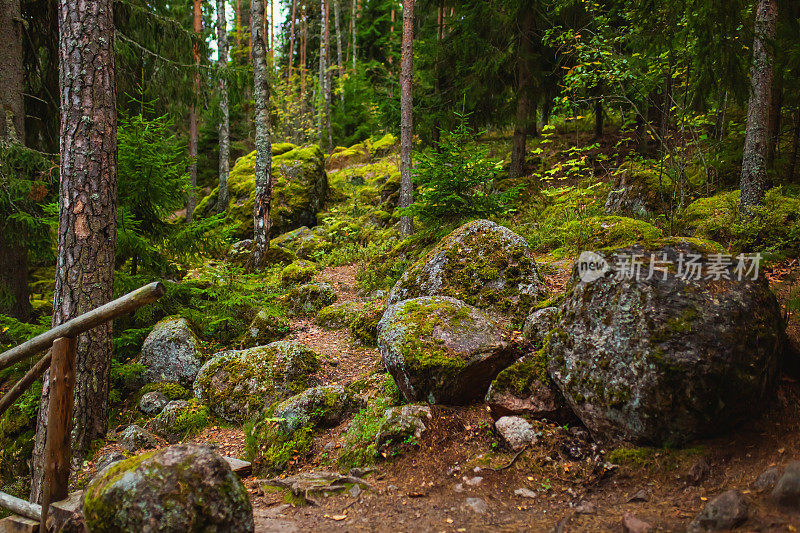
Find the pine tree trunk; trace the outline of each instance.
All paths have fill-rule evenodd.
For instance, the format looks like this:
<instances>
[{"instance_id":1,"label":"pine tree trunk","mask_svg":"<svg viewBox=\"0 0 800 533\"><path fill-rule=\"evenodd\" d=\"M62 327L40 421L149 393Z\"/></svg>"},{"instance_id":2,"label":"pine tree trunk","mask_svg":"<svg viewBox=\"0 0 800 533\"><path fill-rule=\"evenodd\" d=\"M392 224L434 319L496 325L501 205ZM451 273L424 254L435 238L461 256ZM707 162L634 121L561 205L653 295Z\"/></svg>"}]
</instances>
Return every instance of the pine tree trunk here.
<instances>
[{"instance_id":1,"label":"pine tree trunk","mask_svg":"<svg viewBox=\"0 0 800 533\"><path fill-rule=\"evenodd\" d=\"M331 111L332 91L332 81L330 69L330 23L329 19L330 5L330 0L323 0L324 7L323 16L324 38L324 47L325 55L323 78L324 76L324 101L325 121L327 137L327 143L328 151L332 152L333 148L332 137Z\"/></svg>"},{"instance_id":2,"label":"pine tree trunk","mask_svg":"<svg viewBox=\"0 0 800 533\"><path fill-rule=\"evenodd\" d=\"M0 144L25 143L24 78L22 39L23 25L19 0L4 0L0 9L0 40L3 44L0 48ZM25 321L30 318L30 310L28 284L28 265L26 248L13 239L4 238L8 233L4 218L0 223L0 313Z\"/></svg>"},{"instance_id":3,"label":"pine tree trunk","mask_svg":"<svg viewBox=\"0 0 800 533\"><path fill-rule=\"evenodd\" d=\"M290 31L290 47L288 61L287 60L289 78L291 78L294 61L295 41L296 13L297 4L297 0L292 0L292 5Z\"/></svg>"},{"instance_id":4,"label":"pine tree trunk","mask_svg":"<svg viewBox=\"0 0 800 533\"><path fill-rule=\"evenodd\" d=\"M520 26L520 32L517 38L517 83L515 128L513 137L511 161L508 175L513 178L522 176L524 172L525 157L527 152L526 147L527 136L531 125L530 95L532 78L530 64L532 53L532 45L530 33L533 28L534 18L534 9L528 9Z\"/></svg>"},{"instance_id":5,"label":"pine tree trunk","mask_svg":"<svg viewBox=\"0 0 800 533\"><path fill-rule=\"evenodd\" d=\"M190 136L189 145L190 165L189 169L190 179L190 185L188 193L186 212L186 222L191 223L194 211L197 202L196 197L197 175L198 126L197 107L194 102L190 107L189 124L189 132ZM193 53L195 61L195 69L193 82L194 94L194 99L199 99L200 85L200 54L197 44L193 48ZM193 23L193 29L198 39L200 39L202 27L201 0L194 0Z\"/></svg>"},{"instance_id":6,"label":"pine tree trunk","mask_svg":"<svg viewBox=\"0 0 800 533\"><path fill-rule=\"evenodd\" d=\"M766 183L766 166L770 101L773 73L773 54L770 43L775 37L777 21L777 0L758 0L755 24L755 36L753 50L753 57L750 75L750 90L740 186L741 190L741 199L740 210L744 213L749 212L749 208L760 203L764 195Z\"/></svg>"},{"instance_id":7,"label":"pine tree trunk","mask_svg":"<svg viewBox=\"0 0 800 533\"><path fill-rule=\"evenodd\" d=\"M340 22L340 0L334 0L334 12L337 52L337 64L338 68L337 72L337 76L340 77L344 74L342 40Z\"/></svg>"},{"instance_id":8,"label":"pine tree trunk","mask_svg":"<svg viewBox=\"0 0 800 533\"><path fill-rule=\"evenodd\" d=\"M253 46L254 94L255 103L256 155L254 209L254 248L252 264L255 269L263 266L265 257L269 247L269 236L271 227L270 208L272 192L271 151L269 106L270 92L266 54L267 45L263 29L263 0L252 0L250 13L251 23L251 39Z\"/></svg>"},{"instance_id":9,"label":"pine tree trunk","mask_svg":"<svg viewBox=\"0 0 800 533\"><path fill-rule=\"evenodd\" d=\"M228 182L230 145L229 104L227 81L228 51L228 42L225 0L216 0L218 45L218 57L217 64L219 76L220 105L221 121L219 125L219 174L218 203L217 208L218 212L224 212L227 208L229 200Z\"/></svg>"},{"instance_id":10,"label":"pine tree trunk","mask_svg":"<svg viewBox=\"0 0 800 533\"><path fill-rule=\"evenodd\" d=\"M302 9L302 18L301 49L300 66L301 88L301 100L304 111L306 107L306 93L307 85L306 78L307 56L307 32L308 28L307 19L307 8L304 2Z\"/></svg>"},{"instance_id":11,"label":"pine tree trunk","mask_svg":"<svg viewBox=\"0 0 800 533\"><path fill-rule=\"evenodd\" d=\"M604 108L603 104L602 99L598 98L595 102L594 107L595 117L595 121L594 136L597 140L602 137L604 132Z\"/></svg>"},{"instance_id":12,"label":"pine tree trunk","mask_svg":"<svg viewBox=\"0 0 800 533\"><path fill-rule=\"evenodd\" d=\"M53 327L106 303L112 299L116 235L117 159L113 0L59 0L59 26L61 118L60 143L61 147L58 252L56 268ZM111 356L111 323L106 323L77 338L76 379L72 437L72 469L81 464L93 441L106 433L108 420L108 397ZM49 377L45 374L33 458L32 502L40 499L49 394Z\"/></svg>"},{"instance_id":13,"label":"pine tree trunk","mask_svg":"<svg viewBox=\"0 0 800 533\"><path fill-rule=\"evenodd\" d=\"M352 31L352 67L355 72L356 67L357 45L356 35L357 31L356 24L357 17L356 4L357 0L352 0L351 9Z\"/></svg>"},{"instance_id":14,"label":"pine tree trunk","mask_svg":"<svg viewBox=\"0 0 800 533\"><path fill-rule=\"evenodd\" d=\"M403 0L403 24L400 87L401 92L400 99L401 126L400 139L400 163L401 185L398 205L401 209L411 205L413 193L412 175L413 102L412 89L413 67L413 38L414 0ZM400 232L402 237L409 237L413 232L413 221L411 216L403 215L400 220Z\"/></svg>"},{"instance_id":15,"label":"pine tree trunk","mask_svg":"<svg viewBox=\"0 0 800 533\"><path fill-rule=\"evenodd\" d=\"M780 137L781 121L783 102L783 82L781 72L777 71L774 77L771 95L771 102L769 124L769 140L766 165L768 170L773 170L776 157L778 154Z\"/></svg>"},{"instance_id":16,"label":"pine tree trunk","mask_svg":"<svg viewBox=\"0 0 800 533\"><path fill-rule=\"evenodd\" d=\"M10 143L14 142L25 143L25 115L23 95L24 87L23 53L22 42L23 25L19 0L3 0L0 10L0 60L0 142Z\"/></svg>"},{"instance_id":17,"label":"pine tree trunk","mask_svg":"<svg viewBox=\"0 0 800 533\"><path fill-rule=\"evenodd\" d=\"M788 179L790 183L794 180L798 157L798 153L800 149L800 104L795 111L794 126L792 144L792 151L788 171Z\"/></svg>"}]
</instances>

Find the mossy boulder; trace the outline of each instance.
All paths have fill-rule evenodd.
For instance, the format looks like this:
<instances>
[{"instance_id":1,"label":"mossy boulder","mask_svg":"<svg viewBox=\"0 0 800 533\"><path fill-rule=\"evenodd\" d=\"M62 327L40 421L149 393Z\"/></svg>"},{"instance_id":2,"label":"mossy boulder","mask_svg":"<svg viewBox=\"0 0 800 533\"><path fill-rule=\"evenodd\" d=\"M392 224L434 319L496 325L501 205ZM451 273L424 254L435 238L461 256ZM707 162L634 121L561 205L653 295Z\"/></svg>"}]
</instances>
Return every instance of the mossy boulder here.
<instances>
[{"instance_id":1,"label":"mossy boulder","mask_svg":"<svg viewBox=\"0 0 800 533\"><path fill-rule=\"evenodd\" d=\"M369 151L373 158L377 159L385 156L392 152L397 142L396 138L392 133L387 133L381 138L369 143Z\"/></svg>"},{"instance_id":2,"label":"mossy boulder","mask_svg":"<svg viewBox=\"0 0 800 533\"><path fill-rule=\"evenodd\" d=\"M134 452L143 449L156 447L158 442L155 436L148 431L135 424L133 424L116 434L116 440L123 448L129 452Z\"/></svg>"},{"instance_id":3,"label":"mossy boulder","mask_svg":"<svg viewBox=\"0 0 800 533\"><path fill-rule=\"evenodd\" d=\"M356 164L363 163L369 160L370 154L364 143L360 143L347 148L339 147L328 157L327 168L332 170L337 169L341 169Z\"/></svg>"},{"instance_id":4,"label":"mossy boulder","mask_svg":"<svg viewBox=\"0 0 800 533\"><path fill-rule=\"evenodd\" d=\"M738 280L736 260L727 265L694 242L674 239L652 248L633 246L598 254L594 262L606 265L589 272L577 262L558 319L558 326L550 333L545 348L549 374L576 415L597 438L655 445L678 444L722 432L755 415L772 391L786 343L783 320L779 306L763 275L753 280L752 273ZM652 276L648 274L651 257L657 260ZM644 265L637 277L634 258Z\"/></svg>"},{"instance_id":5,"label":"mossy boulder","mask_svg":"<svg viewBox=\"0 0 800 533\"><path fill-rule=\"evenodd\" d=\"M383 449L394 444L418 444L419 440L427 429L426 425L432 418L431 408L427 405L417 404L389 407L384 413L376 440L377 449Z\"/></svg>"},{"instance_id":6,"label":"mossy boulder","mask_svg":"<svg viewBox=\"0 0 800 533\"><path fill-rule=\"evenodd\" d=\"M524 321L522 331L524 339L529 343L538 349L542 347L550 331L557 325L559 308L554 306L539 309L530 314Z\"/></svg>"},{"instance_id":7,"label":"mossy boulder","mask_svg":"<svg viewBox=\"0 0 800 533\"><path fill-rule=\"evenodd\" d=\"M337 384L310 388L300 394L290 397L276 406L271 415L272 419L278 421L278 425L284 432L293 433L302 427L326 428L336 426L349 415L353 413L363 406L363 401L354 394L352 390Z\"/></svg>"},{"instance_id":8,"label":"mossy boulder","mask_svg":"<svg viewBox=\"0 0 800 533\"><path fill-rule=\"evenodd\" d=\"M214 413L229 422L241 424L261 414L275 402L296 394L317 383L312 374L318 370L320 364L317 354L299 343L288 341L278 341L267 345L243 350L226 351L215 354L201 369L194 384L195 395L209 406Z\"/></svg>"},{"instance_id":9,"label":"mossy boulder","mask_svg":"<svg viewBox=\"0 0 800 533\"><path fill-rule=\"evenodd\" d=\"M232 245L228 253L227 259L232 263L240 266L249 267L251 262L254 246L254 240L247 239L236 243ZM297 255L292 251L282 246L271 243L265 255L264 262L265 265L287 265L298 259Z\"/></svg>"},{"instance_id":10,"label":"mossy boulder","mask_svg":"<svg viewBox=\"0 0 800 533\"><path fill-rule=\"evenodd\" d=\"M661 172L656 168L647 168L633 162L629 162L622 165L614 177L614 182L605 206L605 213L612 214L646 217L656 214L665 214L668 210L672 197L672 179L665 173Z\"/></svg>"},{"instance_id":11,"label":"mossy boulder","mask_svg":"<svg viewBox=\"0 0 800 533\"><path fill-rule=\"evenodd\" d=\"M369 346L377 346L377 327L387 307L386 304L380 301L373 301L365 304L355 312L353 317L349 324L350 332L353 337L364 345Z\"/></svg>"},{"instance_id":12,"label":"mossy boulder","mask_svg":"<svg viewBox=\"0 0 800 533\"><path fill-rule=\"evenodd\" d=\"M411 298L423 296L446 296L462 300L467 304L504 313L526 315L535 302L545 296L546 288L537 270L534 256L523 238L504 227L487 220L476 220L455 230L425 256L410 267L392 289L388 299L389 305Z\"/></svg>"},{"instance_id":13,"label":"mossy boulder","mask_svg":"<svg viewBox=\"0 0 800 533\"><path fill-rule=\"evenodd\" d=\"M84 498L83 513L88 531L95 533L128 531L147 532L225 532L238 533L254 531L253 513L247 490L223 458L211 449L193 444L180 444L140 455L115 464L87 487Z\"/></svg>"},{"instance_id":14,"label":"mossy boulder","mask_svg":"<svg viewBox=\"0 0 800 533\"><path fill-rule=\"evenodd\" d=\"M561 230L565 239L574 250L597 250L618 248L635 244L651 245L663 237L662 230L645 221L622 216L595 216L580 220L574 220L564 225Z\"/></svg>"},{"instance_id":15,"label":"mossy boulder","mask_svg":"<svg viewBox=\"0 0 800 533\"><path fill-rule=\"evenodd\" d=\"M463 404L484 396L493 378L516 358L516 349L506 341L504 331L484 312L453 298L436 296L406 300L389 307L378 324L378 345L385 368L393 377L406 400L410 402L424 401L443 404Z\"/></svg>"},{"instance_id":16,"label":"mossy boulder","mask_svg":"<svg viewBox=\"0 0 800 533\"><path fill-rule=\"evenodd\" d=\"M303 259L309 259L319 252L328 250L330 247L330 243L320 236L316 228L312 230L305 226L301 227L278 236L271 240L271 245L280 247L290 251Z\"/></svg>"},{"instance_id":17,"label":"mossy boulder","mask_svg":"<svg viewBox=\"0 0 800 533\"><path fill-rule=\"evenodd\" d=\"M287 285L310 283L318 272L318 268L315 263L305 260L298 260L288 265L282 269L280 276L283 283Z\"/></svg>"},{"instance_id":18,"label":"mossy boulder","mask_svg":"<svg viewBox=\"0 0 800 533\"><path fill-rule=\"evenodd\" d=\"M152 331L145 340L142 349L139 363L145 366L144 379L149 382L173 381L185 386L191 386L196 375L203 363L199 353L199 341L193 332L187 320L181 317L169 317L157 323Z\"/></svg>"},{"instance_id":19,"label":"mossy boulder","mask_svg":"<svg viewBox=\"0 0 800 533\"><path fill-rule=\"evenodd\" d=\"M244 348L248 348L265 345L284 338L290 333L291 329L289 321L282 317L272 315L266 311L261 310L253 319L250 325L241 340L241 344Z\"/></svg>"},{"instance_id":20,"label":"mossy boulder","mask_svg":"<svg viewBox=\"0 0 800 533\"><path fill-rule=\"evenodd\" d=\"M271 210L272 229L270 234L278 235L299 227L315 225L317 214L325 201L328 189L327 175L324 169L324 155L317 145L292 148L285 152L273 153L272 163L273 187ZM254 175L256 151L238 159L230 172L228 183L230 201L226 214L226 222L234 229L234 235L240 238L247 238L253 235L253 221L255 181ZM195 217L202 218L215 213L219 189L215 188L210 194L201 200L195 211Z\"/></svg>"},{"instance_id":21,"label":"mossy boulder","mask_svg":"<svg viewBox=\"0 0 800 533\"><path fill-rule=\"evenodd\" d=\"M210 415L208 407L193 399L191 400L177 400L169 402L158 415L148 422L147 429L173 443L198 433L210 424Z\"/></svg>"},{"instance_id":22,"label":"mossy boulder","mask_svg":"<svg viewBox=\"0 0 800 533\"><path fill-rule=\"evenodd\" d=\"M551 421L562 423L575 420L561 394L549 378L547 374L545 357L542 351L534 351L500 372L491 385L484 399L491 411L492 417L497 418L513 415L524 415L536 418L546 418Z\"/></svg>"},{"instance_id":23,"label":"mossy boulder","mask_svg":"<svg viewBox=\"0 0 800 533\"><path fill-rule=\"evenodd\" d=\"M314 320L315 323L325 328L334 330L349 327L360 307L354 302L342 302L327 306L319 310Z\"/></svg>"},{"instance_id":24,"label":"mossy boulder","mask_svg":"<svg viewBox=\"0 0 800 533\"><path fill-rule=\"evenodd\" d=\"M337 298L337 294L329 283L309 283L292 288L284 297L284 302L290 315L304 315L313 314L325 307L334 303Z\"/></svg>"}]
</instances>

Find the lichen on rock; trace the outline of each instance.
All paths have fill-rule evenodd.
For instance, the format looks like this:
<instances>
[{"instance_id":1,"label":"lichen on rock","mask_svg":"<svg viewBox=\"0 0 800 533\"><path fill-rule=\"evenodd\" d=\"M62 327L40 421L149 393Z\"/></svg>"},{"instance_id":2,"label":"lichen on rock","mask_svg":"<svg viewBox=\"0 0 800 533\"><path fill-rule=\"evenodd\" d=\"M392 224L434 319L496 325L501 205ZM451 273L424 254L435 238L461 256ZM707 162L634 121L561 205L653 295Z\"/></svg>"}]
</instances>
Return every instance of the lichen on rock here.
<instances>
[{"instance_id":1,"label":"lichen on rock","mask_svg":"<svg viewBox=\"0 0 800 533\"><path fill-rule=\"evenodd\" d=\"M197 373L202 365L202 361L199 355L199 341L193 332L187 320L181 317L169 317L157 323L153 330L144 341L139 362L146 367L144 378L149 382L173 381L185 386L191 386Z\"/></svg>"}]
</instances>

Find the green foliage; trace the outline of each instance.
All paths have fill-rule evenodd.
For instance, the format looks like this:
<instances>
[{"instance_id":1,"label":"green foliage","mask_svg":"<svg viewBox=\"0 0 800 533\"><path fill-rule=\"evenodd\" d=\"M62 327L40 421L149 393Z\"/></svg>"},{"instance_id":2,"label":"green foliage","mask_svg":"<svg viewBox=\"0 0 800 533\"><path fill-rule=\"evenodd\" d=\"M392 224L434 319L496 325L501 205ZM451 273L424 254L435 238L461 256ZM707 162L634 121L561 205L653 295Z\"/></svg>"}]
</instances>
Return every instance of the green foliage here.
<instances>
[{"instance_id":1,"label":"green foliage","mask_svg":"<svg viewBox=\"0 0 800 533\"><path fill-rule=\"evenodd\" d=\"M139 397L149 392L155 391L160 392L170 401L179 400L187 400L192 397L193 393L175 382L158 382L145 385L139 392Z\"/></svg>"},{"instance_id":2,"label":"green foliage","mask_svg":"<svg viewBox=\"0 0 800 533\"><path fill-rule=\"evenodd\" d=\"M281 430L277 421L266 418L259 421L251 421L245 426L246 444L246 457L255 461L254 468L259 474L276 474L286 469L292 461L307 454L310 450L313 443L313 426L302 427L290 434Z\"/></svg>"},{"instance_id":3,"label":"green foliage","mask_svg":"<svg viewBox=\"0 0 800 533\"><path fill-rule=\"evenodd\" d=\"M146 369L146 366L136 363L121 363L116 359L111 362L109 399L110 403L116 404L123 400L136 390L140 385L142 376Z\"/></svg>"},{"instance_id":4,"label":"green foliage","mask_svg":"<svg viewBox=\"0 0 800 533\"><path fill-rule=\"evenodd\" d=\"M418 189L414 202L407 213L416 217L426 225L431 226L477 218L484 218L506 212L511 208L512 201L518 192L518 187L499 192L494 188L499 169L497 164L487 159L487 150L475 142L475 134L469 126L467 116L459 114L456 129L443 136L438 150L430 150L417 154L417 161L413 180Z\"/></svg>"},{"instance_id":5,"label":"green foliage","mask_svg":"<svg viewBox=\"0 0 800 533\"><path fill-rule=\"evenodd\" d=\"M36 423L36 419L41 399L42 387L41 381L36 381L0 418L0 484L8 483L17 476L28 476L29 460L32 454Z\"/></svg>"}]
</instances>

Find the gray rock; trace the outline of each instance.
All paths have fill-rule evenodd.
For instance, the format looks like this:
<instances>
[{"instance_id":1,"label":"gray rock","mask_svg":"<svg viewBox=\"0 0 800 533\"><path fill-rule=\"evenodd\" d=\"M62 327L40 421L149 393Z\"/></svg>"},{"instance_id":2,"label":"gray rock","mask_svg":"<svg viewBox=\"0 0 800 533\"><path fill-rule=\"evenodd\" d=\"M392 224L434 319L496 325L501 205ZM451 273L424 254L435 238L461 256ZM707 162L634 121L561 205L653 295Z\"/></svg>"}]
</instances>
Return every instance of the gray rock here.
<instances>
[{"instance_id":1,"label":"gray rock","mask_svg":"<svg viewBox=\"0 0 800 533\"><path fill-rule=\"evenodd\" d=\"M646 533L652 529L652 526L648 523L627 512L623 515L622 525L623 533Z\"/></svg>"},{"instance_id":2,"label":"gray rock","mask_svg":"<svg viewBox=\"0 0 800 533\"><path fill-rule=\"evenodd\" d=\"M389 408L385 411L377 438L377 444L379 448L386 446L392 443L400 443L412 438L418 441L427 429L425 423L432 418L430 406L412 404Z\"/></svg>"},{"instance_id":3,"label":"gray rock","mask_svg":"<svg viewBox=\"0 0 800 533\"><path fill-rule=\"evenodd\" d=\"M130 452L134 452L143 449L157 447L157 440L153 434L137 425L132 424L117 434L116 440L122 447Z\"/></svg>"},{"instance_id":4,"label":"gray rock","mask_svg":"<svg viewBox=\"0 0 800 533\"><path fill-rule=\"evenodd\" d=\"M543 418L560 423L571 423L575 418L560 392L552 383L546 373L546 362L539 352L532 352L500 372L491 385L484 399L491 411L494 417L513 415L525 415L539 419Z\"/></svg>"},{"instance_id":5,"label":"gray rock","mask_svg":"<svg viewBox=\"0 0 800 533\"><path fill-rule=\"evenodd\" d=\"M424 401L443 404L463 404L484 396L493 378L516 358L517 350L504 340L504 331L483 312L458 300L447 297L424 297L403 301L388 308L378 324L378 346L385 367L393 377L406 400L410 402Z\"/></svg>"},{"instance_id":6,"label":"gray rock","mask_svg":"<svg viewBox=\"0 0 800 533\"><path fill-rule=\"evenodd\" d=\"M777 481L772 491L772 497L780 506L795 510L800 510L800 462L796 461L792 461L787 466L783 473Z\"/></svg>"},{"instance_id":7,"label":"gray rock","mask_svg":"<svg viewBox=\"0 0 800 533\"><path fill-rule=\"evenodd\" d=\"M708 275L713 258L702 253L708 249L693 241L673 239L651 249L634 246L600 254L608 267L598 279L582 280L576 263L557 325L546 346L549 373L576 415L597 438L660 445L667 443L676 444L729 430L732 426L753 416L771 390L786 343L782 316L776 300L763 276L757 280L737 280L732 267L728 273L733 279L693 279L676 275L680 257L691 259L690 254L699 254L704 275ZM676 266L656 273L653 277L626 278L625 263L635 254Z\"/></svg>"},{"instance_id":8,"label":"gray rock","mask_svg":"<svg viewBox=\"0 0 800 533\"><path fill-rule=\"evenodd\" d=\"M204 364L194 383L194 395L207 404L214 413L229 422L241 424L262 413L275 402L299 393L316 383L313 374L320 366L317 354L300 344L292 341L278 341L267 345L248 349L219 352Z\"/></svg>"},{"instance_id":9,"label":"gray rock","mask_svg":"<svg viewBox=\"0 0 800 533\"><path fill-rule=\"evenodd\" d=\"M514 493L515 495L526 498L537 498L539 493L527 488L523 487L515 490Z\"/></svg>"},{"instance_id":10,"label":"gray rock","mask_svg":"<svg viewBox=\"0 0 800 533\"><path fill-rule=\"evenodd\" d=\"M464 479L464 484L471 487L476 487L482 485L484 479L482 476L478 476L470 477L464 476L463 481Z\"/></svg>"},{"instance_id":11,"label":"gray rock","mask_svg":"<svg viewBox=\"0 0 800 533\"><path fill-rule=\"evenodd\" d=\"M83 512L89 532L102 532L136 531L146 533L161 531L212 531L237 533L254 531L253 514L247 491L222 457L207 448L191 444L181 444L156 451L119 463L89 485L86 491L83 507Z\"/></svg>"},{"instance_id":12,"label":"gray rock","mask_svg":"<svg viewBox=\"0 0 800 533\"><path fill-rule=\"evenodd\" d=\"M246 348L266 345L286 337L290 333L291 329L289 322L284 318L271 315L267 312L262 310L258 312L251 322L241 341L242 346Z\"/></svg>"},{"instance_id":13,"label":"gray rock","mask_svg":"<svg viewBox=\"0 0 800 533\"><path fill-rule=\"evenodd\" d=\"M775 486L781 474L780 470L774 466L767 469L759 475L753 484L753 488L757 491L761 492L762 491L772 490Z\"/></svg>"},{"instance_id":14,"label":"gray rock","mask_svg":"<svg viewBox=\"0 0 800 533\"><path fill-rule=\"evenodd\" d=\"M313 314L325 307L334 303L338 296L330 284L325 282L321 283L310 283L298 286L293 288L285 295L284 299L289 315L300 315Z\"/></svg>"},{"instance_id":15,"label":"gray rock","mask_svg":"<svg viewBox=\"0 0 800 533\"><path fill-rule=\"evenodd\" d=\"M153 330L144 341L139 362L146 367L144 375L147 382L174 381L185 387L190 387L202 365L202 361L199 356L199 341L192 331L188 321L181 317L169 317L157 323Z\"/></svg>"},{"instance_id":16,"label":"gray rock","mask_svg":"<svg viewBox=\"0 0 800 533\"><path fill-rule=\"evenodd\" d=\"M582 500L574 506L574 509L577 514L590 515L596 514L597 510L595 504L587 500Z\"/></svg>"},{"instance_id":17,"label":"gray rock","mask_svg":"<svg viewBox=\"0 0 800 533\"><path fill-rule=\"evenodd\" d=\"M672 182L668 175L641 168L631 161L624 166L617 174L605 205L605 213L612 214L635 215L640 217L665 212L671 194Z\"/></svg>"},{"instance_id":18,"label":"gray rock","mask_svg":"<svg viewBox=\"0 0 800 533\"><path fill-rule=\"evenodd\" d=\"M536 434L531 424L522 418L515 416L503 416L495 422L495 427L498 432L506 443L514 450L518 450L532 443L536 438Z\"/></svg>"},{"instance_id":19,"label":"gray rock","mask_svg":"<svg viewBox=\"0 0 800 533\"><path fill-rule=\"evenodd\" d=\"M713 499L707 503L701 513L689 524L689 532L727 530L732 529L746 521L748 517L748 504L744 497L739 491L733 490L728 490Z\"/></svg>"},{"instance_id":20,"label":"gray rock","mask_svg":"<svg viewBox=\"0 0 800 533\"><path fill-rule=\"evenodd\" d=\"M153 415L158 414L169 401L165 395L159 391L151 391L141 396L138 407L141 412L147 415Z\"/></svg>"},{"instance_id":21,"label":"gray rock","mask_svg":"<svg viewBox=\"0 0 800 533\"><path fill-rule=\"evenodd\" d=\"M426 296L447 296L457 298L470 305L503 313L526 314L533 304L547 292L536 267L535 259L525 240L508 229L487 220L477 220L464 225L447 236L429 253L409 268L391 290L388 299L389 305L408 299Z\"/></svg>"},{"instance_id":22,"label":"gray rock","mask_svg":"<svg viewBox=\"0 0 800 533\"><path fill-rule=\"evenodd\" d=\"M322 428L333 427L340 423L344 418L358 410L364 405L363 401L341 385L336 384L310 388L281 402L271 415L271 419L280 419L279 425L284 432L290 434L301 428L308 427Z\"/></svg>"},{"instance_id":23,"label":"gray rock","mask_svg":"<svg viewBox=\"0 0 800 533\"><path fill-rule=\"evenodd\" d=\"M103 454L97 457L94 462L95 470L96 473L100 473L104 470L111 465L128 458L125 454L115 451Z\"/></svg>"},{"instance_id":24,"label":"gray rock","mask_svg":"<svg viewBox=\"0 0 800 533\"><path fill-rule=\"evenodd\" d=\"M254 242L251 238L234 243L229 249L227 257L228 261L235 264L244 265L248 264L252 255L254 244Z\"/></svg>"},{"instance_id":25,"label":"gray rock","mask_svg":"<svg viewBox=\"0 0 800 533\"><path fill-rule=\"evenodd\" d=\"M557 324L559 308L555 307L547 307L538 310L528 316L525 320L522 331L524 339L538 348L542 346L548 334Z\"/></svg>"},{"instance_id":26,"label":"gray rock","mask_svg":"<svg viewBox=\"0 0 800 533\"><path fill-rule=\"evenodd\" d=\"M485 514L488 510L488 506L484 500L480 498L467 498L465 504L467 508L474 512L478 514Z\"/></svg>"},{"instance_id":27,"label":"gray rock","mask_svg":"<svg viewBox=\"0 0 800 533\"><path fill-rule=\"evenodd\" d=\"M174 443L197 432L208 424L209 420L208 407L194 400L176 400L168 403L159 414L147 423L147 428L168 441Z\"/></svg>"}]
</instances>

